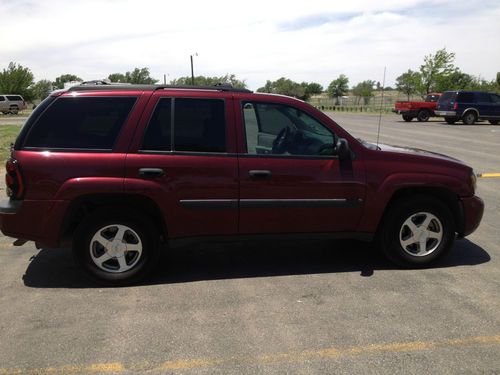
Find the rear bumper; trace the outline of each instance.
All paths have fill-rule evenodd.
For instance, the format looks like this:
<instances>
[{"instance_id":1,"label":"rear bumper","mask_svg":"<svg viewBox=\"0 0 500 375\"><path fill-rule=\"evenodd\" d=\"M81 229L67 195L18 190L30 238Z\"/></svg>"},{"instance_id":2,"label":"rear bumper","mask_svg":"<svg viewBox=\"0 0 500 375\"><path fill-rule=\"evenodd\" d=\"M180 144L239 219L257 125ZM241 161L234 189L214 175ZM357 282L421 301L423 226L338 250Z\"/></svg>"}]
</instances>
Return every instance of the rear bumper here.
<instances>
[{"instance_id":1,"label":"rear bumper","mask_svg":"<svg viewBox=\"0 0 500 375\"><path fill-rule=\"evenodd\" d=\"M33 241L47 247L59 247L59 232L68 203L65 201L44 201L26 200L22 201L2 200L0 203L0 230L4 235L15 238Z\"/></svg>"},{"instance_id":2,"label":"rear bumper","mask_svg":"<svg viewBox=\"0 0 500 375\"><path fill-rule=\"evenodd\" d=\"M484 203L482 199L476 196L464 198L460 199L462 204L463 212L463 226L459 234L460 237L464 237L474 232L478 227L481 221L483 215L484 209Z\"/></svg>"},{"instance_id":3,"label":"rear bumper","mask_svg":"<svg viewBox=\"0 0 500 375\"><path fill-rule=\"evenodd\" d=\"M454 117L456 116L456 112L454 111L442 111L436 110L435 113L437 116L450 117Z\"/></svg>"},{"instance_id":4,"label":"rear bumper","mask_svg":"<svg viewBox=\"0 0 500 375\"><path fill-rule=\"evenodd\" d=\"M411 109L413 110L407 109L409 110L403 109L394 109L391 111L397 114L408 116L416 117L418 112L419 111Z\"/></svg>"}]
</instances>

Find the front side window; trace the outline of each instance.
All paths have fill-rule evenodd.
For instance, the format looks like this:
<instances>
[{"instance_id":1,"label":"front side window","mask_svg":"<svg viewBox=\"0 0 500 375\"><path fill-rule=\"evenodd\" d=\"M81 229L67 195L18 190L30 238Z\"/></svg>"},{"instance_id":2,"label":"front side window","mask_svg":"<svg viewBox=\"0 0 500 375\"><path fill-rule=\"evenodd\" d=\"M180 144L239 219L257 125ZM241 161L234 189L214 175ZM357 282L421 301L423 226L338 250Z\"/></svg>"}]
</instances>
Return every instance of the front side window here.
<instances>
[{"instance_id":1,"label":"front side window","mask_svg":"<svg viewBox=\"0 0 500 375\"><path fill-rule=\"evenodd\" d=\"M136 100L136 97L64 97L56 100L46 109L28 133L24 146L38 148L75 149L111 150Z\"/></svg>"},{"instance_id":2,"label":"front side window","mask_svg":"<svg viewBox=\"0 0 500 375\"><path fill-rule=\"evenodd\" d=\"M261 154L291 156L330 156L334 154L335 136L331 131L318 121L299 109L285 105L270 103L259 103L245 102L243 106L243 114L245 122L246 141L248 154Z\"/></svg>"},{"instance_id":3,"label":"front side window","mask_svg":"<svg viewBox=\"0 0 500 375\"><path fill-rule=\"evenodd\" d=\"M491 97L489 93L477 93L477 101L481 103L490 103L491 101Z\"/></svg>"},{"instance_id":4,"label":"front side window","mask_svg":"<svg viewBox=\"0 0 500 375\"><path fill-rule=\"evenodd\" d=\"M147 151L176 151L199 152L226 152L226 135L225 104L223 100L216 99L168 98L162 98L158 103L146 130L141 149ZM173 103L173 117L172 114L172 101Z\"/></svg>"}]
</instances>

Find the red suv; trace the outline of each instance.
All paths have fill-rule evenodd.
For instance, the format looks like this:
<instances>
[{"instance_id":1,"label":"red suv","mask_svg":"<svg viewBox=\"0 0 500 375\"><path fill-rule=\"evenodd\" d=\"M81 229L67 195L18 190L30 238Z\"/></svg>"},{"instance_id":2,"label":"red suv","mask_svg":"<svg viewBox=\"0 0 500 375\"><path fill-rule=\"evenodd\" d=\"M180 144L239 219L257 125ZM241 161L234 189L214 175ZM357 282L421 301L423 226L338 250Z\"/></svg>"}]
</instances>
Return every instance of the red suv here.
<instances>
[{"instance_id":1,"label":"red suv","mask_svg":"<svg viewBox=\"0 0 500 375\"><path fill-rule=\"evenodd\" d=\"M6 166L8 199L0 202L0 228L4 234L18 239L17 245L31 239L39 247L64 247L71 244L76 260L89 275L104 283L114 285L135 282L149 272L157 261L162 245L175 246L187 240L208 240L293 237L318 238L353 238L376 242L389 259L402 266L421 266L433 261L450 249L456 236L464 237L478 228L483 212L483 201L475 195L475 177L471 168L449 157L424 151L370 144L354 138L330 118L306 103L289 97L257 93L228 86L202 87L184 87L137 85L84 85L53 94L37 107L21 130Z\"/></svg>"}]
</instances>

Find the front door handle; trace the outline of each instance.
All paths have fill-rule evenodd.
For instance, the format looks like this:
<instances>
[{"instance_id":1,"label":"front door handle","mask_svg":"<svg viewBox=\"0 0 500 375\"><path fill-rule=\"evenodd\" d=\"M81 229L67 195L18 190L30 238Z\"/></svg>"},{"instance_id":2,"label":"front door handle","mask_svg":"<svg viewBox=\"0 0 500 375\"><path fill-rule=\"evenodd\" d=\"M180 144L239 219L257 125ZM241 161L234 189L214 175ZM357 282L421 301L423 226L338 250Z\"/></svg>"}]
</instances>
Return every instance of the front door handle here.
<instances>
[{"instance_id":1,"label":"front door handle","mask_svg":"<svg viewBox=\"0 0 500 375\"><path fill-rule=\"evenodd\" d=\"M140 168L139 171L139 177L146 178L155 178L164 176L164 170L160 168Z\"/></svg>"},{"instance_id":2,"label":"front door handle","mask_svg":"<svg viewBox=\"0 0 500 375\"><path fill-rule=\"evenodd\" d=\"M272 174L271 171L267 170L250 170L248 173L251 178L270 178Z\"/></svg>"}]
</instances>

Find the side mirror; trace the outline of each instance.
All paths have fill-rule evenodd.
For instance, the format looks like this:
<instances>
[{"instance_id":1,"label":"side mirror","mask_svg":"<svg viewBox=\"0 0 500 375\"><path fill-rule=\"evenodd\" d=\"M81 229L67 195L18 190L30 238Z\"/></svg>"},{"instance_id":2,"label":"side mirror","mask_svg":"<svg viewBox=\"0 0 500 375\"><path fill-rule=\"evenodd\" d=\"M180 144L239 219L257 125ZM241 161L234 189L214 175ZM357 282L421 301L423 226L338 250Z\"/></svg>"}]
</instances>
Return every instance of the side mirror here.
<instances>
[{"instance_id":1,"label":"side mirror","mask_svg":"<svg viewBox=\"0 0 500 375\"><path fill-rule=\"evenodd\" d=\"M351 155L349 146L347 140L343 138L339 138L336 145L336 150L338 157L340 161L348 160L349 159Z\"/></svg>"}]
</instances>

